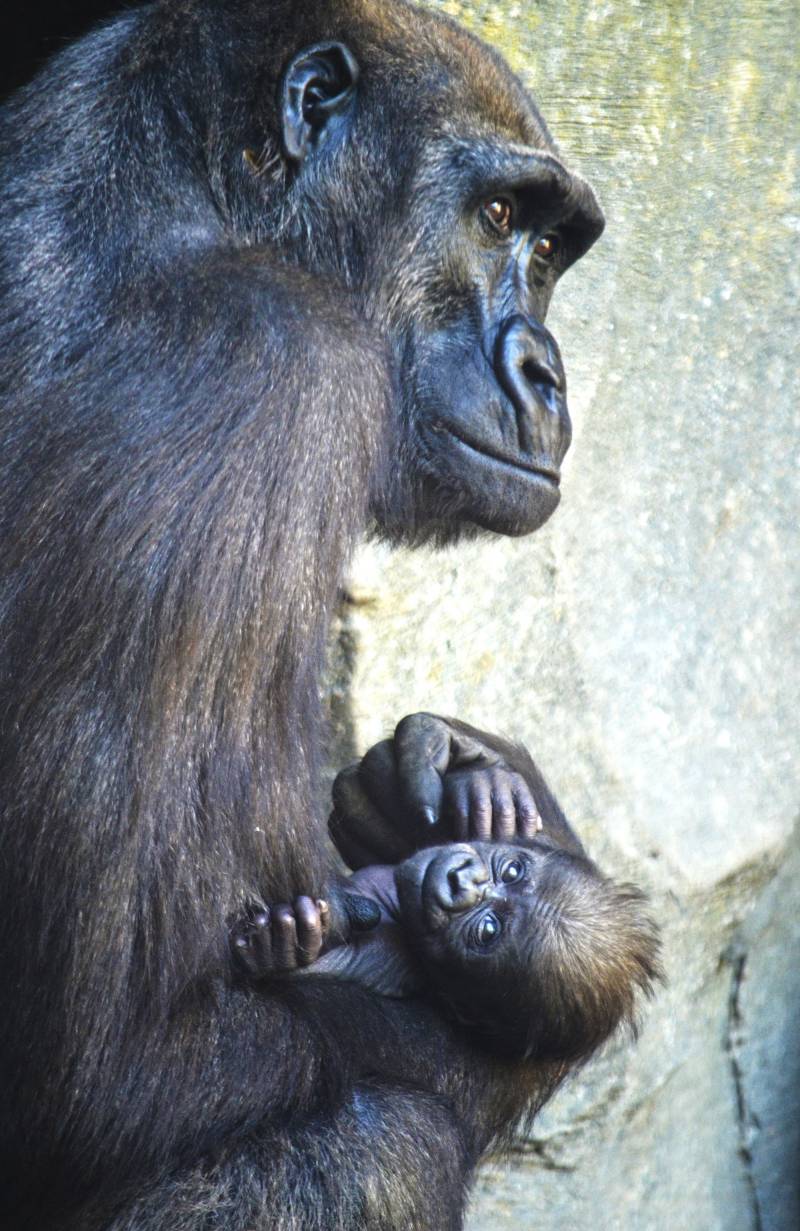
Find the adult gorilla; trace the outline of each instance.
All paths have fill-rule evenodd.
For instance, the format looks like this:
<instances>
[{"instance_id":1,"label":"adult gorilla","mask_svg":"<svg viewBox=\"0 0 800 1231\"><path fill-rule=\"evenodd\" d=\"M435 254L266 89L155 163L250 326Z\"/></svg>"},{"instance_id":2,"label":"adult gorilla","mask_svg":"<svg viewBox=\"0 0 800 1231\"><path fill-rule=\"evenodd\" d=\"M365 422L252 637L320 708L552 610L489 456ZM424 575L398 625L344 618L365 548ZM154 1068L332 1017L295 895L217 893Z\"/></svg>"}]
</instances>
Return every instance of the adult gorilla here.
<instances>
[{"instance_id":1,"label":"adult gorilla","mask_svg":"<svg viewBox=\"0 0 800 1231\"><path fill-rule=\"evenodd\" d=\"M559 351L541 323L556 279L599 235L603 222L591 190L560 163L538 113L501 60L449 22L395 0L168 0L124 15L62 54L2 112L0 524L0 786L2 1181L5 1227L436 1228L459 1227L466 1179L485 1146L508 1128L530 1089L472 1053L427 1009L375 999L357 989L256 992L231 978L228 925L249 903L324 892L332 859L316 805L320 741L318 687L329 616L353 541L372 522L394 541L450 540L465 531L532 532L553 512L569 429ZM405 763L425 766L425 740Z\"/></svg>"}]
</instances>

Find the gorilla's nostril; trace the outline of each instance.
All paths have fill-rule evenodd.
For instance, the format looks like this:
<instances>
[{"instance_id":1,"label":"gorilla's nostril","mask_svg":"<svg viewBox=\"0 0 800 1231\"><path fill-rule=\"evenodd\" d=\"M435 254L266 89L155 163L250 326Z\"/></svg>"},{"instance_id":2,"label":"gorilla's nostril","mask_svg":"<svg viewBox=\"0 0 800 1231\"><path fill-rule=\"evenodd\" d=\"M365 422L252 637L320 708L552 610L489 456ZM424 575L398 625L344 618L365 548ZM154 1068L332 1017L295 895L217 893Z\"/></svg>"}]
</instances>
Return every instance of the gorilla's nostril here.
<instances>
[{"instance_id":1,"label":"gorilla's nostril","mask_svg":"<svg viewBox=\"0 0 800 1231\"><path fill-rule=\"evenodd\" d=\"M533 357L526 357L521 364L521 372L526 381L533 386L549 385L561 392L562 383L557 373L548 364Z\"/></svg>"},{"instance_id":2,"label":"gorilla's nostril","mask_svg":"<svg viewBox=\"0 0 800 1231\"><path fill-rule=\"evenodd\" d=\"M531 318L515 315L504 323L497 336L494 358L498 383L507 396L515 412L520 449L525 454L540 458L543 469L556 471L569 443L569 421L566 403L566 381L557 346L553 338L541 324Z\"/></svg>"},{"instance_id":3,"label":"gorilla's nostril","mask_svg":"<svg viewBox=\"0 0 800 1231\"><path fill-rule=\"evenodd\" d=\"M457 868L450 869L447 873L447 878L449 889L454 900L462 895L466 887L464 874L467 868L466 863Z\"/></svg>"},{"instance_id":4,"label":"gorilla's nostril","mask_svg":"<svg viewBox=\"0 0 800 1231\"><path fill-rule=\"evenodd\" d=\"M476 860L469 858L457 866L449 868L446 873L447 888L450 898L450 903L455 909L468 908L481 896L484 887L489 879L488 871Z\"/></svg>"}]
</instances>

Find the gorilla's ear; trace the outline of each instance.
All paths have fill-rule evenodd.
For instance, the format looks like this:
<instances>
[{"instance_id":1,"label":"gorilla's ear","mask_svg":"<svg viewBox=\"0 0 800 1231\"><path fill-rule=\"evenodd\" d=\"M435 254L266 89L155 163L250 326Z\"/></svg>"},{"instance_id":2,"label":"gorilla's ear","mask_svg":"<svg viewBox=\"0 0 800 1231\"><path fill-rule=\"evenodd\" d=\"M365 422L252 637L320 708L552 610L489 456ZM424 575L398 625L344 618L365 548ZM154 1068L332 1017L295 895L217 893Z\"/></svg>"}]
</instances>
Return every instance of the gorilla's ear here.
<instances>
[{"instance_id":1,"label":"gorilla's ear","mask_svg":"<svg viewBox=\"0 0 800 1231\"><path fill-rule=\"evenodd\" d=\"M354 103L359 71L357 62L347 47L337 42L315 44L303 50L291 61L284 75L282 94L282 125L284 149L289 158L300 163L349 118Z\"/></svg>"}]
</instances>

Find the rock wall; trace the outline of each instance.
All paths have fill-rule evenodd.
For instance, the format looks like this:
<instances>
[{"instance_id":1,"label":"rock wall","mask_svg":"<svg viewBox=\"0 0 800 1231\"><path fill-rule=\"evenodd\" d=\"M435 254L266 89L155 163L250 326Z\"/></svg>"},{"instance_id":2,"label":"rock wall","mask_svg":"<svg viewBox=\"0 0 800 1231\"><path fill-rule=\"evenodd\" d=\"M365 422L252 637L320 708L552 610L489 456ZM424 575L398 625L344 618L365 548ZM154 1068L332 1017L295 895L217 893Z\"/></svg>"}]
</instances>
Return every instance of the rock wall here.
<instances>
[{"instance_id":1,"label":"rock wall","mask_svg":"<svg viewBox=\"0 0 800 1231\"><path fill-rule=\"evenodd\" d=\"M453 713L527 742L602 866L647 886L664 929L669 984L648 1011L638 1047L616 1044L553 1101L517 1159L485 1170L475 1195L470 1231L535 1228L539 1231L796 1231L800 1223L800 1054L796 1024L800 995L798 707L800 703L798 285L798 71L800 9L784 0L570 0L488 4L448 2L439 5L499 47L531 87L568 159L592 178L608 211L608 232L596 249L564 280L548 322L561 341L570 379L575 433L559 512L544 530L526 542L491 541L440 554L361 552L339 632L333 705L342 759L385 734L397 718L418 708Z\"/></svg>"}]
</instances>

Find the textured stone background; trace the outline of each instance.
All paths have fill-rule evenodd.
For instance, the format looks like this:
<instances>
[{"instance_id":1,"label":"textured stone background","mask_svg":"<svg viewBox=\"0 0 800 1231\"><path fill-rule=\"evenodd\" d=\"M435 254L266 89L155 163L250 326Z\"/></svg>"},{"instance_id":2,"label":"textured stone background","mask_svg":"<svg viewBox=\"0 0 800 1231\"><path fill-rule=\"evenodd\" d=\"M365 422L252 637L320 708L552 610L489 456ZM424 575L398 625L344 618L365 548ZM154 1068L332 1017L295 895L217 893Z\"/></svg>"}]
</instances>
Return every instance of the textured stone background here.
<instances>
[{"instance_id":1,"label":"textured stone background","mask_svg":"<svg viewBox=\"0 0 800 1231\"><path fill-rule=\"evenodd\" d=\"M534 1228L540 1231L796 1231L800 1225L800 943L798 539L800 512L798 358L798 71L800 12L796 0L528 0L523 4L445 3L441 5L499 47L532 87L567 158L593 179L608 211L608 235L561 286L550 320L567 360L576 430L559 512L545 530L526 542L493 541L427 557L366 548L357 562L339 633L333 703L341 757L362 749L415 708L454 713L527 742L601 863L648 886L664 926L669 986L651 1008L638 1048L617 1045L554 1100L514 1164L487 1168L475 1195L470 1231Z\"/></svg>"}]
</instances>

